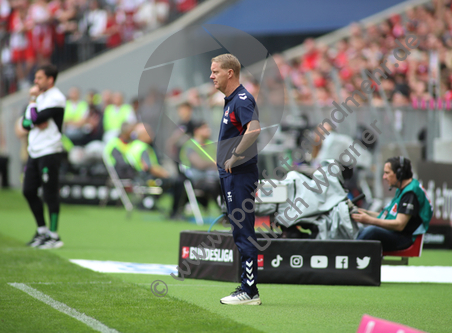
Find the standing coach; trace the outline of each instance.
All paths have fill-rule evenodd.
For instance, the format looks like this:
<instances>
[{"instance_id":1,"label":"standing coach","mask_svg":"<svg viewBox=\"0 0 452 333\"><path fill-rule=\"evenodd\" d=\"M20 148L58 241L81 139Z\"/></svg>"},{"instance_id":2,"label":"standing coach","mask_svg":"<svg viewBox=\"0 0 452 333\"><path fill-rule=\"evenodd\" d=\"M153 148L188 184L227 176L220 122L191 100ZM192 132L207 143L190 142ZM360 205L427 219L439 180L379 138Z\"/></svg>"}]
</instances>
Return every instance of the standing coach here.
<instances>
[{"instance_id":1,"label":"standing coach","mask_svg":"<svg viewBox=\"0 0 452 333\"><path fill-rule=\"evenodd\" d=\"M38 67L35 76L34 85L30 90L30 101L22 121L23 128L29 131L28 140L28 150L29 156L26 166L23 187L23 193L28 202L37 224L37 230L35 236L27 245L43 249L58 248L64 245L57 233L60 206L59 201L59 174L60 160L63 147L61 140L62 134L62 129L66 99L60 90L54 86L58 73L57 67L49 64ZM45 225L43 203L37 194L38 188L42 185L43 191L43 198L48 207L50 222L50 231Z\"/></svg>"},{"instance_id":2,"label":"standing coach","mask_svg":"<svg viewBox=\"0 0 452 333\"><path fill-rule=\"evenodd\" d=\"M217 162L220 178L222 193L227 205L228 214L232 214L235 209L243 210L244 216L243 222L231 224L234 241L239 250L242 267L241 284L231 295L221 299L220 303L235 305L243 304L250 305L260 305L261 301L259 297L257 286L257 248L249 241L250 237L256 241L254 226L255 219L254 210L251 205L254 201L254 195L258 180L257 157L257 146L256 141L260 131L260 124L258 118L258 112L254 98L239 82L241 65L237 58L230 54L225 54L212 58L211 63L211 76L214 86L225 95L225 101L224 112L220 129L217 152ZM241 205L245 204L245 210Z\"/></svg>"}]
</instances>

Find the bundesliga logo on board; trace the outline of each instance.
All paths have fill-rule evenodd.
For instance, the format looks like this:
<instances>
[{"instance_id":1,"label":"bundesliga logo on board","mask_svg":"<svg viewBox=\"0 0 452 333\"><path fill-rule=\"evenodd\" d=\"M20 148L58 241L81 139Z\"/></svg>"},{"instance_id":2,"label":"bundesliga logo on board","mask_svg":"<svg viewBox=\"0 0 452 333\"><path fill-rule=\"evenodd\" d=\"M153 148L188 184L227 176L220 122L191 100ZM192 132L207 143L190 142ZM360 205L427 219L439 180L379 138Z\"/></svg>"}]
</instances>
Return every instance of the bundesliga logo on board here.
<instances>
[{"instance_id":1,"label":"bundesliga logo on board","mask_svg":"<svg viewBox=\"0 0 452 333\"><path fill-rule=\"evenodd\" d=\"M182 258L185 259L189 257L190 248L188 247L182 247Z\"/></svg>"},{"instance_id":2,"label":"bundesliga logo on board","mask_svg":"<svg viewBox=\"0 0 452 333\"><path fill-rule=\"evenodd\" d=\"M212 249L193 247L182 247L182 255L181 253L183 259L189 258L195 260L211 261L218 262L233 262L233 249Z\"/></svg>"}]
</instances>

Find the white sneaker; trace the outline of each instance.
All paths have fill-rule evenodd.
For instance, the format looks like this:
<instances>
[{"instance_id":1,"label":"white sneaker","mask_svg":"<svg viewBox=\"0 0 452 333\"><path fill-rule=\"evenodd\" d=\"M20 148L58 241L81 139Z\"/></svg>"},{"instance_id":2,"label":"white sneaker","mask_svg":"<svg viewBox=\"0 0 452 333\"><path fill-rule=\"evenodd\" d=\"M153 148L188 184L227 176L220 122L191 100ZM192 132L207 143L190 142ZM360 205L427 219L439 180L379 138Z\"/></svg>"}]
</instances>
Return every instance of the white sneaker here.
<instances>
[{"instance_id":1,"label":"white sneaker","mask_svg":"<svg viewBox=\"0 0 452 333\"><path fill-rule=\"evenodd\" d=\"M57 238L56 239L49 236L47 236L47 237L40 246L37 247L40 249L50 249L59 248L63 246L64 244L59 237Z\"/></svg>"},{"instance_id":2,"label":"white sneaker","mask_svg":"<svg viewBox=\"0 0 452 333\"><path fill-rule=\"evenodd\" d=\"M43 244L46 239L47 239L47 235L45 233L41 234L40 234L37 232L36 232L32 240L27 243L27 246L34 247L38 247Z\"/></svg>"},{"instance_id":3,"label":"white sneaker","mask_svg":"<svg viewBox=\"0 0 452 333\"><path fill-rule=\"evenodd\" d=\"M231 295L223 298L220 301L221 304L236 305L261 305L262 303L259 297L259 294L257 294L252 297L246 292L241 289L240 285Z\"/></svg>"}]
</instances>

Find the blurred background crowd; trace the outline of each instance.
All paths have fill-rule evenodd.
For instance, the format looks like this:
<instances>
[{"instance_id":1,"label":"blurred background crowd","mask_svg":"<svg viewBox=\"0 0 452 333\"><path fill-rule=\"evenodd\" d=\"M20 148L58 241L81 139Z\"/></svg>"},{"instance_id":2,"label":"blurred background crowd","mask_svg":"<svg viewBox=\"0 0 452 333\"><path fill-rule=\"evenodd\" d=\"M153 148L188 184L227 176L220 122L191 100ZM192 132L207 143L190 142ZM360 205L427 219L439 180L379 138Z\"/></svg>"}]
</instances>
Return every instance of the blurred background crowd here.
<instances>
[{"instance_id":1,"label":"blurred background crowd","mask_svg":"<svg viewBox=\"0 0 452 333\"><path fill-rule=\"evenodd\" d=\"M153 31L177 18L197 6L199 0L38 0L1 0L0 21L0 38L1 60L3 68L1 96L29 87L32 82L35 67L48 62L55 64L62 70L87 60L98 54L130 41L135 40L147 33Z\"/></svg>"}]
</instances>

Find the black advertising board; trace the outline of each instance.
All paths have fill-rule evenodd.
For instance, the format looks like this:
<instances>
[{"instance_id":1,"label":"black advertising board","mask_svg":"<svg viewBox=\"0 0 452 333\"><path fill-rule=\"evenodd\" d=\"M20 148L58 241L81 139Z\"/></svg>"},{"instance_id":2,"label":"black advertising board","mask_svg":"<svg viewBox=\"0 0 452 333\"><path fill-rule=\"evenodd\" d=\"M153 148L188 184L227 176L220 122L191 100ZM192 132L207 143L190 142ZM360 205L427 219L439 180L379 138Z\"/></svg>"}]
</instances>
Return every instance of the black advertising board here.
<instances>
[{"instance_id":1,"label":"black advertising board","mask_svg":"<svg viewBox=\"0 0 452 333\"><path fill-rule=\"evenodd\" d=\"M362 285L379 286L381 279L381 243L376 241L352 241L330 240L326 241L291 239L274 239L270 238L271 242L267 248L268 239L258 239L259 246L264 250L258 252L258 283L316 284L321 285ZM184 277L189 278L236 282L240 281L241 268L239 254L233 241L232 234L227 232L220 232L210 233L202 231L183 231L180 236L179 259L179 267L184 272ZM212 246L212 238L215 242L214 250L208 249L203 252L202 247ZM198 253L206 258L197 260L193 253Z\"/></svg>"},{"instance_id":2,"label":"black advertising board","mask_svg":"<svg viewBox=\"0 0 452 333\"><path fill-rule=\"evenodd\" d=\"M437 163L431 162L419 162L418 166L419 180L422 184L433 206L433 215L429 229L426 234L424 240L424 248L452 248L452 164Z\"/></svg>"},{"instance_id":3,"label":"black advertising board","mask_svg":"<svg viewBox=\"0 0 452 333\"><path fill-rule=\"evenodd\" d=\"M448 249L452 248L452 227L445 225L430 225L427 233L425 234L423 247L429 249Z\"/></svg>"},{"instance_id":4,"label":"black advertising board","mask_svg":"<svg viewBox=\"0 0 452 333\"><path fill-rule=\"evenodd\" d=\"M75 177L73 178L62 178L59 180L60 192L60 201L63 203L70 204L99 205L100 201L108 198L107 205L115 205L119 199L119 196L115 188L107 188L106 183L107 179L100 177L97 178Z\"/></svg>"},{"instance_id":5,"label":"black advertising board","mask_svg":"<svg viewBox=\"0 0 452 333\"><path fill-rule=\"evenodd\" d=\"M268 247L258 255L258 282L263 283L313 284L326 285L366 285L379 286L381 279L381 243L376 241L309 240L287 239L274 239ZM263 248L267 244L267 240L259 239L259 243Z\"/></svg>"},{"instance_id":6,"label":"black advertising board","mask_svg":"<svg viewBox=\"0 0 452 333\"><path fill-rule=\"evenodd\" d=\"M236 282L240 281L241 270L239 252L233 241L232 233L222 232L183 231L180 233L179 260L179 267L183 272L191 272L184 275L185 277L211 280ZM194 254L198 254L199 260Z\"/></svg>"}]
</instances>

